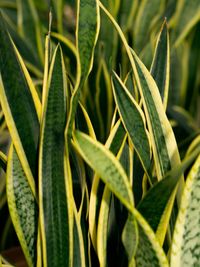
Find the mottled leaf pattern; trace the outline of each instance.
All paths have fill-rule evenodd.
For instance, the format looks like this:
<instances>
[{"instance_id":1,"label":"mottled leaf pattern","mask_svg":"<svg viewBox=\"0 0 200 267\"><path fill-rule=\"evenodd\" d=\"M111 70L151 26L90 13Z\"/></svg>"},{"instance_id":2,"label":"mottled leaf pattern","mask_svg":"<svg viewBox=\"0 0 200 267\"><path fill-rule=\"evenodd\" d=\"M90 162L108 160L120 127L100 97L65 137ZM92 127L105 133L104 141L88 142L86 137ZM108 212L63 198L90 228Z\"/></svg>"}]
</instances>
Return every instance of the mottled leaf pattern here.
<instances>
[{"instance_id":1,"label":"mottled leaf pattern","mask_svg":"<svg viewBox=\"0 0 200 267\"><path fill-rule=\"evenodd\" d=\"M36 266L36 262L37 260L36 256L37 254L36 250L38 226L38 206L31 190L20 162L15 150L12 145L10 149L8 160L7 175L7 187L6 185L7 193L8 205L10 212L11 218L17 234L20 243L29 266L32 267Z\"/></svg>"},{"instance_id":2,"label":"mottled leaf pattern","mask_svg":"<svg viewBox=\"0 0 200 267\"><path fill-rule=\"evenodd\" d=\"M65 72L62 53L60 46L58 46L55 51L53 57L49 76L48 91L45 102L44 115L43 115L39 162L39 190L40 212L42 236L42 241L44 257L44 266L68 266L69 262L69 220L71 219L68 215L68 201L66 187L64 164L64 131L66 116L65 89Z\"/></svg>"},{"instance_id":3,"label":"mottled leaf pattern","mask_svg":"<svg viewBox=\"0 0 200 267\"><path fill-rule=\"evenodd\" d=\"M200 262L200 215L200 199L199 195L200 189L200 157L199 155L189 174L187 178L185 187L176 224L174 234L172 245L171 256L171 267L190 267L199 266Z\"/></svg>"}]
</instances>

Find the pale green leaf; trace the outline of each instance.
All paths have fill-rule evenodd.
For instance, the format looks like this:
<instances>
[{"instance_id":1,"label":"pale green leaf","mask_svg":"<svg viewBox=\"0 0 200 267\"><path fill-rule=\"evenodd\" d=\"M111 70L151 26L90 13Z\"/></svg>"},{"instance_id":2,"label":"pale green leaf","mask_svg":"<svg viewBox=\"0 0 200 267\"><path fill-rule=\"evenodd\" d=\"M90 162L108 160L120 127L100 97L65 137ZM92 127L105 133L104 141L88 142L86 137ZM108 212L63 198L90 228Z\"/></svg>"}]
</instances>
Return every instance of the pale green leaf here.
<instances>
[{"instance_id":1,"label":"pale green leaf","mask_svg":"<svg viewBox=\"0 0 200 267\"><path fill-rule=\"evenodd\" d=\"M200 255L200 241L199 237L200 231L200 223L199 225L200 217L199 193L200 191L200 156L198 156L195 163L190 171L188 176L186 182L177 219L175 228L174 233L171 251L171 267L188 267L199 266L200 262L199 253Z\"/></svg>"}]
</instances>

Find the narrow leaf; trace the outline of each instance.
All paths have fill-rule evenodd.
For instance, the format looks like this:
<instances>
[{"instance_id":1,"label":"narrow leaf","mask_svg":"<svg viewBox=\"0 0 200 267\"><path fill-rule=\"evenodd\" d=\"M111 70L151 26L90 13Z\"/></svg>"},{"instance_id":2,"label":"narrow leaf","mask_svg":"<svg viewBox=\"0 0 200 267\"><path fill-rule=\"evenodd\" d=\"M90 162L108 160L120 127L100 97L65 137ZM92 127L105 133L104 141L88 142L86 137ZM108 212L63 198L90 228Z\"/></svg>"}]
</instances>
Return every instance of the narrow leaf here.
<instances>
[{"instance_id":1,"label":"narrow leaf","mask_svg":"<svg viewBox=\"0 0 200 267\"><path fill-rule=\"evenodd\" d=\"M41 230L42 235L43 257L44 266L68 266L70 260L69 258L71 242L69 235L69 221L74 218L69 218L69 211L67 189L67 184L65 175L64 158L64 130L66 117L65 80L65 73L64 62L60 45L56 49L53 57L49 74L48 89L45 102L44 113L42 123L41 139L40 143L39 160L39 191Z\"/></svg>"},{"instance_id":2,"label":"narrow leaf","mask_svg":"<svg viewBox=\"0 0 200 267\"><path fill-rule=\"evenodd\" d=\"M125 86L117 75L118 74L114 73L112 81L113 81L113 87L114 95L119 112L122 121L130 137L135 149L139 156L146 172L148 174L149 169L151 160L151 150L146 127L145 126L145 120L144 115L141 109L137 103L128 91Z\"/></svg>"},{"instance_id":3,"label":"narrow leaf","mask_svg":"<svg viewBox=\"0 0 200 267\"><path fill-rule=\"evenodd\" d=\"M77 0L77 16L76 43L78 52L77 63L77 77L76 83L71 100L71 104L66 128L66 133L70 138L72 131L72 127L80 95L80 92L91 70L93 62L94 49L96 44L99 31L100 17L99 12L99 8L96 0L86 1L88 0Z\"/></svg>"},{"instance_id":4,"label":"narrow leaf","mask_svg":"<svg viewBox=\"0 0 200 267\"><path fill-rule=\"evenodd\" d=\"M151 74L155 81L159 90L165 109L166 109L167 105L168 98L169 84L169 76L170 60L169 41L169 37L166 20L163 24L161 30L157 39L157 42L155 50L154 55L153 61L151 67Z\"/></svg>"},{"instance_id":5,"label":"narrow leaf","mask_svg":"<svg viewBox=\"0 0 200 267\"><path fill-rule=\"evenodd\" d=\"M11 146L8 158L7 175L7 179L6 184L8 205L12 221L20 243L26 259L28 266L32 267L36 266L37 258L37 254L36 250L37 244L38 220L38 206L35 200L35 198L31 190L20 162L15 150L14 149L12 144Z\"/></svg>"},{"instance_id":6,"label":"narrow leaf","mask_svg":"<svg viewBox=\"0 0 200 267\"><path fill-rule=\"evenodd\" d=\"M200 262L199 256L200 252L200 241L199 237L200 231L200 223L199 225L200 217L199 195L200 181L200 157L199 155L189 174L187 178L185 187L182 198L178 216L175 227L172 245L171 256L171 267L186 267L199 266Z\"/></svg>"},{"instance_id":7,"label":"narrow leaf","mask_svg":"<svg viewBox=\"0 0 200 267\"><path fill-rule=\"evenodd\" d=\"M21 162L33 192L35 191L34 181L33 177L37 178L37 153L39 133L39 124L38 115L35 106L35 101L33 96L34 86L31 86L31 79L20 58L17 51L14 47L5 27L1 13L0 15L0 71L1 75L0 82L0 99L6 122L17 153Z\"/></svg>"}]
</instances>

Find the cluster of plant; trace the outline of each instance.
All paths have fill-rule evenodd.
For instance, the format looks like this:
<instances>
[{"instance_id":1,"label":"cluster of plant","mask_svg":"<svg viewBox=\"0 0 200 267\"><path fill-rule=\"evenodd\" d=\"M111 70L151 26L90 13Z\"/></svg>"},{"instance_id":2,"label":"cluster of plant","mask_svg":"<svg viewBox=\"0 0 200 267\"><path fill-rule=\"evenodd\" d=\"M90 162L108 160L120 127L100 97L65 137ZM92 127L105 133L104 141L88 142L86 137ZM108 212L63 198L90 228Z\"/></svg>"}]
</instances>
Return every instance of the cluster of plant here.
<instances>
[{"instance_id":1,"label":"cluster of plant","mask_svg":"<svg viewBox=\"0 0 200 267\"><path fill-rule=\"evenodd\" d=\"M0 187L0 251L5 250L11 246L20 245L28 266L46 267L89 266L107 267L112 266L170 267L200 266L200 137L199 133L200 119L199 99L200 77L200 0L150 0L76 0L0 0L0 139L0 164L1 168ZM1 254L0 266L14 266Z\"/></svg>"}]
</instances>

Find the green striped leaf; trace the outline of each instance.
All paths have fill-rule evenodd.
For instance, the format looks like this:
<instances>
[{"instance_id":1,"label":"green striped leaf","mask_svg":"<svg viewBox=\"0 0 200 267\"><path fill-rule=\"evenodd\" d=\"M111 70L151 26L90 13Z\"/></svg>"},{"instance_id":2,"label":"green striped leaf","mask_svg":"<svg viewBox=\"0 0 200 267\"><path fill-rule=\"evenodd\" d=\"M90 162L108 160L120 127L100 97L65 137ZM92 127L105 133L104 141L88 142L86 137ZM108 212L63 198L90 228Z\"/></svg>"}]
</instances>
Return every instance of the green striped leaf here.
<instances>
[{"instance_id":1,"label":"green striped leaf","mask_svg":"<svg viewBox=\"0 0 200 267\"><path fill-rule=\"evenodd\" d=\"M117 23L110 14L100 2L100 7L106 14L116 29L124 45L131 64L136 82L143 101L144 108L147 119L147 124L149 129L155 162L157 174L157 178L161 179L166 172L174 166L180 163L180 159L178 150L176 142L172 128L167 118L162 102L159 91L155 82L148 70L137 56L133 50L131 50L122 31Z\"/></svg>"},{"instance_id":2,"label":"green striped leaf","mask_svg":"<svg viewBox=\"0 0 200 267\"><path fill-rule=\"evenodd\" d=\"M131 187L129 183L128 178L119 162L109 150L105 148L102 144L94 140L89 136L78 131L75 131L74 138L74 142L76 148L83 158L96 172L106 184L110 190L114 191L115 194L119 197L122 202L126 207L130 207L133 203L133 197Z\"/></svg>"},{"instance_id":3,"label":"green striped leaf","mask_svg":"<svg viewBox=\"0 0 200 267\"><path fill-rule=\"evenodd\" d=\"M123 230L122 237L123 244L126 250L126 251L128 258L128 267L135 266L135 260L136 252L138 247L139 237L138 226L136 221L134 217L130 215L129 214L127 221Z\"/></svg>"},{"instance_id":4,"label":"green striped leaf","mask_svg":"<svg viewBox=\"0 0 200 267\"><path fill-rule=\"evenodd\" d=\"M171 126L165 112L159 92L158 88L154 80L147 69L141 61L132 49L132 53L136 69L134 67L134 73L136 77L138 76L137 82L142 98L147 118L147 123L150 133L153 151L158 179L161 179L165 174L168 171L174 166L180 163L180 159L178 150L174 134Z\"/></svg>"},{"instance_id":5,"label":"green striped leaf","mask_svg":"<svg viewBox=\"0 0 200 267\"><path fill-rule=\"evenodd\" d=\"M172 207L168 206L174 201L173 191L174 192L176 188L182 174L195 159L198 155L200 151L200 146L195 148L193 152L188 156L186 157L182 163L167 174L165 178L160 181L149 190L148 192L138 205L137 208L138 210L143 216L147 221L153 230L157 233L157 237L161 243L163 243L166 231L169 221L171 215Z\"/></svg>"},{"instance_id":6,"label":"green striped leaf","mask_svg":"<svg viewBox=\"0 0 200 267\"><path fill-rule=\"evenodd\" d=\"M165 20L161 28L161 30L157 39L156 47L155 49L153 61L151 67L151 74L155 81L159 90L165 109L166 109L167 105L168 98L169 84L170 59L169 42L169 37L166 20Z\"/></svg>"},{"instance_id":7,"label":"green striped leaf","mask_svg":"<svg viewBox=\"0 0 200 267\"><path fill-rule=\"evenodd\" d=\"M98 38L100 21L99 8L96 0L86 1L88 0L77 0L77 26L76 33L77 31L76 40L76 44L78 52L77 61L77 72L76 83L71 100L71 104L66 128L66 133L70 138L72 131L72 127L80 95L80 92L92 68L93 62L94 49Z\"/></svg>"},{"instance_id":8,"label":"green striped leaf","mask_svg":"<svg viewBox=\"0 0 200 267\"><path fill-rule=\"evenodd\" d=\"M115 72L112 79L113 85L113 90L115 99L119 112L122 121L130 137L135 149L139 156L146 172L149 175L148 173L151 161L151 151L148 136L147 130L145 126L145 120L144 115L141 109L137 103L126 88L125 86Z\"/></svg>"},{"instance_id":9,"label":"green striped leaf","mask_svg":"<svg viewBox=\"0 0 200 267\"><path fill-rule=\"evenodd\" d=\"M199 0L187 1L189 0L178 1L176 12L175 15L175 24L174 41L175 41L174 45L177 46L180 44L194 26L200 19L200 4Z\"/></svg>"},{"instance_id":10,"label":"green striped leaf","mask_svg":"<svg viewBox=\"0 0 200 267\"><path fill-rule=\"evenodd\" d=\"M171 266L182 267L199 266L200 262L199 253L200 255L200 241L199 237L200 231L200 223L199 225L200 217L199 195L200 187L200 155L199 155L188 176L186 182L185 188L183 194L179 211L174 232L171 253Z\"/></svg>"},{"instance_id":11,"label":"green striped leaf","mask_svg":"<svg viewBox=\"0 0 200 267\"><path fill-rule=\"evenodd\" d=\"M102 196L102 187L101 187L99 175L95 174L93 180L90 196L89 213L89 231L91 236L92 244L95 250L97 251L96 238L97 240L97 231L96 222L98 218L99 208L100 208L98 204L101 200ZM120 121L118 121L112 129L105 145L108 149L109 148L115 155L119 150L125 137L125 131Z\"/></svg>"},{"instance_id":12,"label":"green striped leaf","mask_svg":"<svg viewBox=\"0 0 200 267\"><path fill-rule=\"evenodd\" d=\"M69 204L67 183L65 174L64 147L64 131L66 116L66 87L64 62L60 46L57 46L52 59L49 75L48 85L46 97L44 104L44 111L43 115L41 135L39 157L39 196L41 231L42 235L43 259L44 266L68 266L70 259L70 248L73 244L69 237L69 224L72 219L69 215Z\"/></svg>"},{"instance_id":13,"label":"green striped leaf","mask_svg":"<svg viewBox=\"0 0 200 267\"><path fill-rule=\"evenodd\" d=\"M38 119L40 111L40 103L35 88L22 60L17 50L14 46L6 30L1 14L0 15L0 71L1 75L0 86L0 99L6 122L17 153L21 162L33 192L35 191L34 179L33 177L37 178L37 155L39 132L39 121Z\"/></svg>"},{"instance_id":14,"label":"green striped leaf","mask_svg":"<svg viewBox=\"0 0 200 267\"><path fill-rule=\"evenodd\" d=\"M107 260L107 251L108 231L109 219L109 215L111 212L110 206L112 194L107 185L106 187L105 185L100 206L98 221L97 234L97 251L98 257L100 264L101 267L106 266ZM116 157L118 160L121 156L122 157L126 142L126 135L121 145ZM106 145L108 145L110 140L113 136L112 130L111 133L107 141ZM116 135L120 128L120 124L117 125L119 125L116 134L115 132ZM114 139L114 138L112 140L113 143Z\"/></svg>"},{"instance_id":15,"label":"green striped leaf","mask_svg":"<svg viewBox=\"0 0 200 267\"><path fill-rule=\"evenodd\" d=\"M78 151L84 159L97 173L106 184L108 187L120 200L130 211L136 219L140 227L141 231L141 237L137 253L137 258L136 260L140 263L145 263L139 266L153 266L151 267L160 266L160 267L169 266L165 255L163 251L155 237L153 232L147 223L143 218L133 206L133 198L129 182L127 177L120 164L116 159L111 152L110 152L102 145L98 142L92 139L88 136L80 132L76 131L73 137L75 146Z\"/></svg>"},{"instance_id":16,"label":"green striped leaf","mask_svg":"<svg viewBox=\"0 0 200 267\"><path fill-rule=\"evenodd\" d=\"M12 222L14 226L17 235L26 259L28 266L32 267L36 266L37 258L37 253L36 249L37 245L38 219L38 206L36 202L35 198L31 190L24 172L16 152L12 144L11 146L8 158L6 185L8 205Z\"/></svg>"}]
</instances>

